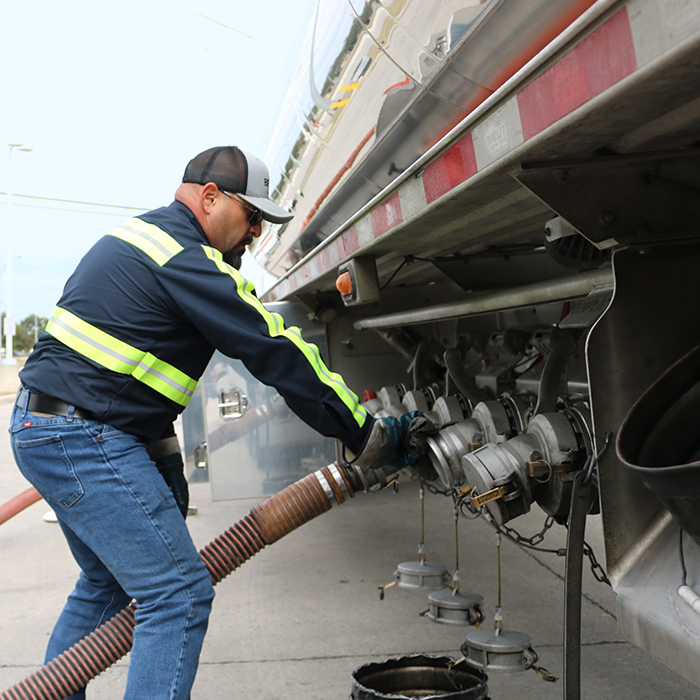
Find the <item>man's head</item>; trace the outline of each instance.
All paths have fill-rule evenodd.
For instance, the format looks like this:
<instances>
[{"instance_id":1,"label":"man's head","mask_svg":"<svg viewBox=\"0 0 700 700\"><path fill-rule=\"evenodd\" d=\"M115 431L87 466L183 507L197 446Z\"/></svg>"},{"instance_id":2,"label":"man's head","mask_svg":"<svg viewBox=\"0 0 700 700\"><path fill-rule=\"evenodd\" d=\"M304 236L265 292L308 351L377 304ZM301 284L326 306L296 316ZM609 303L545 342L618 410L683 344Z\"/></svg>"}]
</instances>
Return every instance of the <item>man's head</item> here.
<instances>
[{"instance_id":1,"label":"man's head","mask_svg":"<svg viewBox=\"0 0 700 700\"><path fill-rule=\"evenodd\" d=\"M199 154L188 163L183 178L183 183L195 183L203 185L211 182L217 185L220 190L236 194L243 200L262 213L264 219L273 223L284 223L294 217L269 199L269 172L264 163L257 157L234 146L211 148Z\"/></svg>"},{"instance_id":2,"label":"man's head","mask_svg":"<svg viewBox=\"0 0 700 700\"><path fill-rule=\"evenodd\" d=\"M187 205L194 213L213 247L232 259L242 254L249 243L261 234L262 219L275 223L284 223L294 216L269 199L269 174L266 166L260 159L234 146L212 148L199 154L188 163L183 178L183 182L176 194L176 199Z\"/></svg>"}]
</instances>

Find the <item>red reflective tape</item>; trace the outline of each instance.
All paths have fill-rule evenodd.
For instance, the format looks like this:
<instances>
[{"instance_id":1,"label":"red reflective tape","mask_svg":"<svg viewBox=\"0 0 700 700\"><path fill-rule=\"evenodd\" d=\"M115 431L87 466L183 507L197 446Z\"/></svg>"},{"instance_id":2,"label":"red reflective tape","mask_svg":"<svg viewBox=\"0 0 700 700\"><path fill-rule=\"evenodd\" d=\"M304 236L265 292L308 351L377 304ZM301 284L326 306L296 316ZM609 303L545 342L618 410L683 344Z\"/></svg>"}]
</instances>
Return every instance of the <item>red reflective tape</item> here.
<instances>
[{"instance_id":1,"label":"red reflective tape","mask_svg":"<svg viewBox=\"0 0 700 700\"><path fill-rule=\"evenodd\" d=\"M434 161L427 166L422 176L426 198L428 204L450 191L477 172L477 165L473 142L471 133L468 133Z\"/></svg>"},{"instance_id":2,"label":"red reflective tape","mask_svg":"<svg viewBox=\"0 0 700 700\"><path fill-rule=\"evenodd\" d=\"M343 233L337 240L337 244L339 255L341 260L360 249L359 239L356 227L353 226Z\"/></svg>"},{"instance_id":3,"label":"red reflective tape","mask_svg":"<svg viewBox=\"0 0 700 700\"><path fill-rule=\"evenodd\" d=\"M624 78L638 68L627 8L624 7L519 93L517 97L523 131L524 139L528 140Z\"/></svg>"},{"instance_id":4,"label":"red reflective tape","mask_svg":"<svg viewBox=\"0 0 700 700\"><path fill-rule=\"evenodd\" d=\"M331 258L329 249L326 247L319 253L318 258L318 263L319 273L325 272L327 270L331 267Z\"/></svg>"},{"instance_id":5,"label":"red reflective tape","mask_svg":"<svg viewBox=\"0 0 700 700\"><path fill-rule=\"evenodd\" d=\"M398 191L373 210L370 213L373 232L375 238L379 237L399 224L403 222L403 216Z\"/></svg>"}]
</instances>

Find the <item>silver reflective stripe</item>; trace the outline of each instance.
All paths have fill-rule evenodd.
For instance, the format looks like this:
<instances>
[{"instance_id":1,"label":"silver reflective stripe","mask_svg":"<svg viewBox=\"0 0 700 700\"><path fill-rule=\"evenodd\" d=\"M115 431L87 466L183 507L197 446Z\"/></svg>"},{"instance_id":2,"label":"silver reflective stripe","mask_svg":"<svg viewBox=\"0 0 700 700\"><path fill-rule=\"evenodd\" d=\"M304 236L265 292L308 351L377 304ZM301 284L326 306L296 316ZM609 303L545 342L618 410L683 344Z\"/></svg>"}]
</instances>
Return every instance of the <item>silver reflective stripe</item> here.
<instances>
[{"instance_id":1,"label":"silver reflective stripe","mask_svg":"<svg viewBox=\"0 0 700 700\"><path fill-rule=\"evenodd\" d=\"M108 234L126 242L140 250L158 265L163 266L173 257L183 250L183 246L176 241L172 236L158 226L144 221L138 218L133 218Z\"/></svg>"},{"instance_id":2,"label":"silver reflective stripe","mask_svg":"<svg viewBox=\"0 0 700 700\"><path fill-rule=\"evenodd\" d=\"M100 352L110 356L119 364L114 367L125 365L124 369L116 370L122 373L129 373L140 364L138 361L120 353L114 349L97 341L93 338L81 332L74 327L68 324L62 319L52 314L49 321L63 329L67 333L96 349ZM104 361L99 363L104 365Z\"/></svg>"},{"instance_id":3,"label":"silver reflective stripe","mask_svg":"<svg viewBox=\"0 0 700 700\"><path fill-rule=\"evenodd\" d=\"M170 259L173 255L172 251L170 250L156 238L145 231L139 230L128 225L127 223L119 227L143 238L161 251L166 258Z\"/></svg>"},{"instance_id":4,"label":"silver reflective stripe","mask_svg":"<svg viewBox=\"0 0 700 700\"><path fill-rule=\"evenodd\" d=\"M78 353L111 371L129 375L173 401L183 406L187 405L197 385L197 381L169 363L156 357L152 353L135 348L92 325L65 309L56 306L46 328L47 332Z\"/></svg>"},{"instance_id":5,"label":"silver reflective stripe","mask_svg":"<svg viewBox=\"0 0 700 700\"><path fill-rule=\"evenodd\" d=\"M168 375L158 370L143 360L138 363L138 369L144 373L161 380L161 381L186 396L188 399L192 397L194 390L189 388ZM149 353L148 356L159 362L162 362ZM168 366L172 369L174 369L186 377L186 375L172 366ZM188 377L188 380L196 385L196 381ZM133 374L137 378L144 380L139 376L137 377L136 369Z\"/></svg>"}]
</instances>

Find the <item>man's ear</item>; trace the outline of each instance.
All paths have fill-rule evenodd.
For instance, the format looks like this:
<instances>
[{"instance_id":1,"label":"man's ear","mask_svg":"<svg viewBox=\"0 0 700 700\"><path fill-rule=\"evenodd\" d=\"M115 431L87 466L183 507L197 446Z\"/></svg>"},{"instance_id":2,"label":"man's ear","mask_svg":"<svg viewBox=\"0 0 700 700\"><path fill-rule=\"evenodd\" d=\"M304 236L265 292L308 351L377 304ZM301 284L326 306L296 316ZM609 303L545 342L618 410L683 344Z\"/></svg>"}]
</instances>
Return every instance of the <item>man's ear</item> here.
<instances>
[{"instance_id":1,"label":"man's ear","mask_svg":"<svg viewBox=\"0 0 700 700\"><path fill-rule=\"evenodd\" d=\"M219 191L217 186L213 183L207 183L202 189L200 194L203 210L208 214L212 212L215 206L217 198L219 197Z\"/></svg>"}]
</instances>

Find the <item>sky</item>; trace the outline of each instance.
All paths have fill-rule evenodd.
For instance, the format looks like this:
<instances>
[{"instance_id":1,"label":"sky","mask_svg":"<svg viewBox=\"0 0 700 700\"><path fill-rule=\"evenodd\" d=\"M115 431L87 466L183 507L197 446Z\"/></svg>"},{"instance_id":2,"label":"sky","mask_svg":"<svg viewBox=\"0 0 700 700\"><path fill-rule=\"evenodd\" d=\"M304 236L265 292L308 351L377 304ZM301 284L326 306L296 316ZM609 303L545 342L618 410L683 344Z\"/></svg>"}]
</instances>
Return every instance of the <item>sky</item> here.
<instances>
[{"instance_id":1,"label":"sky","mask_svg":"<svg viewBox=\"0 0 700 700\"><path fill-rule=\"evenodd\" d=\"M75 0L0 1L3 35L0 45L0 106L0 312L10 308L17 322L32 314L47 317L56 303L66 280L90 245L131 216L170 203L189 159L211 146L237 145L264 158L287 87L313 16L316 0ZM249 257L241 271L261 288L270 281ZM31 152L8 147L20 143Z\"/></svg>"}]
</instances>

